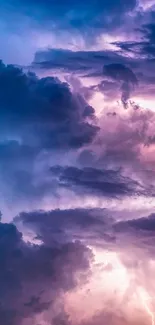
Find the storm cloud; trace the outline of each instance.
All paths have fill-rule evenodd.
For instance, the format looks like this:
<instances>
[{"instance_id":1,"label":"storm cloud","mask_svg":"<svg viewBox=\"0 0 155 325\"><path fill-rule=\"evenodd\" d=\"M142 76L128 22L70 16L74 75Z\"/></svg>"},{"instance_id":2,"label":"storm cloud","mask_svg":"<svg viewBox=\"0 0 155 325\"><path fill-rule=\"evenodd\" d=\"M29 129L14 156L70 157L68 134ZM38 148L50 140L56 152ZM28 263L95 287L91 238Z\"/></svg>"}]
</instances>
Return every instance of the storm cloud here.
<instances>
[{"instance_id":1,"label":"storm cloud","mask_svg":"<svg viewBox=\"0 0 155 325\"><path fill-rule=\"evenodd\" d=\"M65 292L77 285L79 272L87 272L89 269L89 259L91 259L91 253L88 248L87 248L79 242L68 242L55 246L43 241L43 237L41 246L23 242L22 235L13 224L4 224L0 223L0 241L1 263L0 280L1 284L0 305L0 318L4 325L16 324L14 325L21 324L25 318L28 324L34 320L36 315L41 315L49 310L51 314L51 321L54 316L54 309L52 315L52 305L54 307L58 303L59 305L59 298L63 300L63 292ZM59 312L59 307L57 307L55 318Z\"/></svg>"},{"instance_id":2,"label":"storm cloud","mask_svg":"<svg viewBox=\"0 0 155 325\"><path fill-rule=\"evenodd\" d=\"M155 265L155 251L154 247L155 235L155 107L154 103L155 69L154 65L155 31L154 21L155 5L153 0L100 0L80 1L60 0L30 1L9 0L0 2L0 37L1 41L0 58L0 247L0 322L4 325L98 325L106 324L117 325L155 325L155 287L154 283Z\"/></svg>"},{"instance_id":3,"label":"storm cloud","mask_svg":"<svg viewBox=\"0 0 155 325\"><path fill-rule=\"evenodd\" d=\"M50 168L52 175L58 177L60 186L71 188L76 191L76 188L83 192L85 191L94 195L101 195L109 197L114 197L118 198L122 196L139 195L143 193L144 189L135 181L126 177L123 177L119 171L109 170L103 170L92 168L91 167L87 168L80 169L73 167L67 167L55 166Z\"/></svg>"}]
</instances>

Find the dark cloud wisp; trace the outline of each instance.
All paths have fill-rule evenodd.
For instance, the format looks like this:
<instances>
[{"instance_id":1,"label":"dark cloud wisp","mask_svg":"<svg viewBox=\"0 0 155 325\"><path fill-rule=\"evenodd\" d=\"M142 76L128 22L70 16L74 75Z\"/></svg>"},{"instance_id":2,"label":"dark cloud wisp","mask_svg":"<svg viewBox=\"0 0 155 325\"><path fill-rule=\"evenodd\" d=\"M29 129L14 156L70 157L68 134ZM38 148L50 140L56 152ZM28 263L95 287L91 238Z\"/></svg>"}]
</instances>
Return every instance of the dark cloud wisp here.
<instances>
[{"instance_id":1,"label":"dark cloud wisp","mask_svg":"<svg viewBox=\"0 0 155 325\"><path fill-rule=\"evenodd\" d=\"M83 168L69 167L53 166L50 170L54 177L58 178L59 186L65 187L72 190L77 191L82 191L83 194L102 195L110 198L115 197L127 196L134 195L138 195L141 193L145 192L142 186L137 182L127 177L122 176L119 170L104 170L88 167Z\"/></svg>"}]
</instances>

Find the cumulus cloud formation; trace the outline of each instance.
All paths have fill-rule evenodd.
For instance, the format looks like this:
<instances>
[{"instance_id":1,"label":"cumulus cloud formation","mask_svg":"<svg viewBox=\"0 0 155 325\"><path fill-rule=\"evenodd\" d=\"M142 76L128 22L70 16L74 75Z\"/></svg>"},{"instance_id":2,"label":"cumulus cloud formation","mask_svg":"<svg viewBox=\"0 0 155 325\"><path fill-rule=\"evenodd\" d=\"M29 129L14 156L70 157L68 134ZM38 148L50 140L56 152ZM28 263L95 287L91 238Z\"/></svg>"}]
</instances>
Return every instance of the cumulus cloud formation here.
<instances>
[{"instance_id":1,"label":"cumulus cloud formation","mask_svg":"<svg viewBox=\"0 0 155 325\"><path fill-rule=\"evenodd\" d=\"M1 116L1 120L6 130L9 128L9 132L14 136L24 139L24 133L32 129L31 135L34 132L31 139L25 139L35 145L41 145L45 148L60 146L64 146L78 147L82 144L91 141L97 130L97 128L91 124L88 123L88 119L93 117L94 112L91 106L89 110L88 104L83 101L84 106L80 105L76 98L71 92L68 85L62 82L57 78L50 77L39 79L33 73L24 74L21 69L15 67L10 65L6 66L1 62L0 71L0 86Z\"/></svg>"},{"instance_id":2,"label":"cumulus cloud formation","mask_svg":"<svg viewBox=\"0 0 155 325\"><path fill-rule=\"evenodd\" d=\"M0 2L0 36L1 40L0 67L0 260L0 322L4 325L100 325L108 323L112 325L155 325L155 287L154 283L155 263L154 241L155 237L155 142L154 127L155 123L154 88L155 81L154 54L155 36L154 19L155 7L153 1L137 0L82 1L58 0L42 1L9 0Z\"/></svg>"},{"instance_id":3,"label":"cumulus cloud formation","mask_svg":"<svg viewBox=\"0 0 155 325\"><path fill-rule=\"evenodd\" d=\"M63 293L76 286L79 281L80 273L89 270L89 259L91 259L91 255L88 248L87 248L79 242L69 242L55 246L43 241L43 238L40 246L34 244L26 243L22 240L22 235L13 224L0 224L0 240L1 262L0 280L1 284L0 307L0 317L2 322L7 325L12 324L21 324L25 319L27 323L35 321L35 316L39 314L42 319L42 314L48 310L50 311L51 322L52 318L58 314L54 314L54 305L59 304L60 302L60 307L58 305L56 312L58 312L61 307L61 300L59 303L59 298L63 300Z\"/></svg>"},{"instance_id":4,"label":"cumulus cloud formation","mask_svg":"<svg viewBox=\"0 0 155 325\"><path fill-rule=\"evenodd\" d=\"M154 254L153 240L154 236L154 215L146 217L123 221L117 221L108 216L108 211L100 209L76 209L74 210L58 210L46 212L44 211L35 211L31 213L23 213L16 219L16 223L38 234L38 238L43 242L46 241L46 245L58 245L61 241L61 245L66 245L67 242L77 238L93 249L93 257L88 249L87 256L91 262L91 273L87 273L82 286L72 287L70 293L65 293L65 311L57 314L57 321L60 321L63 317L67 323L80 324L82 320L86 324L91 324L94 320L98 325L110 318L113 324L118 324L116 322L136 324L137 321L147 325L149 318L143 305L143 299L148 299L150 293L153 298L154 286L152 279L154 269L154 265L148 258L153 258ZM148 273L151 278L149 282L147 280ZM93 309L88 308L91 303ZM81 305L81 299L84 299ZM150 308L153 306L149 303ZM133 311L131 316L131 310Z\"/></svg>"},{"instance_id":5,"label":"cumulus cloud formation","mask_svg":"<svg viewBox=\"0 0 155 325\"><path fill-rule=\"evenodd\" d=\"M0 103L1 107L0 118L1 129L0 150L0 159L1 181L5 190L9 186L12 190L9 195L16 197L16 193L21 196L35 197L43 196L48 188L48 181L44 180L40 186L36 179L36 172L38 174L41 164L37 165L37 160L43 155L53 150L74 150L93 141L99 129L95 121L94 110L79 93L79 98L76 94L72 93L68 84L60 81L58 78L48 77L39 79L35 74L29 72L25 73L20 69L12 65L5 66L1 61L0 70Z\"/></svg>"}]
</instances>

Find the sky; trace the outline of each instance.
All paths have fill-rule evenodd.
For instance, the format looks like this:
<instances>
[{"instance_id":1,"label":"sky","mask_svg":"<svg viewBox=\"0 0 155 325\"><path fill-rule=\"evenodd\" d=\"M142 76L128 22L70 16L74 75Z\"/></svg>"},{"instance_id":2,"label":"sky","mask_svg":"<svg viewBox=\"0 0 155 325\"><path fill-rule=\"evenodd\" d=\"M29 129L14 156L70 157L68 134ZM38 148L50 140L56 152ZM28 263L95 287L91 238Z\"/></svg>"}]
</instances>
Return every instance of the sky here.
<instances>
[{"instance_id":1,"label":"sky","mask_svg":"<svg viewBox=\"0 0 155 325\"><path fill-rule=\"evenodd\" d=\"M155 135L154 131L155 117L155 0L0 0L0 191L0 323L6 325L155 325Z\"/></svg>"}]
</instances>

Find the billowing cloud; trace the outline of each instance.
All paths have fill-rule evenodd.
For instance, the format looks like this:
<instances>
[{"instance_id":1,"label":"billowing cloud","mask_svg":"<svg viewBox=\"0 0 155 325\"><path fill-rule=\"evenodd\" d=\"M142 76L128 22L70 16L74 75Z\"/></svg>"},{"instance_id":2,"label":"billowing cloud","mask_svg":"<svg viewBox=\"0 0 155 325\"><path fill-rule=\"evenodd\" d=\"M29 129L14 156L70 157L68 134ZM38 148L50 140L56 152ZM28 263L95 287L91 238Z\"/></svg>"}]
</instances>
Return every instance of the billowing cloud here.
<instances>
[{"instance_id":1,"label":"billowing cloud","mask_svg":"<svg viewBox=\"0 0 155 325\"><path fill-rule=\"evenodd\" d=\"M44 180L40 183L39 179L42 179L42 174L36 181L36 175L38 178L40 167L42 170L42 159L41 157L58 148L58 151L69 150L75 150L93 141L99 129L95 120L94 110L85 100L82 96L72 93L67 83L61 82L58 78L50 77L40 79L35 75L30 72L26 74L19 68L10 65L6 66L1 61L0 68L0 107L1 105L0 120L1 133L0 144L0 159L1 181L3 188L4 196L8 196L8 186L11 190L9 196L16 198L17 193L22 198L29 196L30 202L32 197L36 197L43 196L49 189L48 181ZM53 186L50 185L52 191Z\"/></svg>"},{"instance_id":2,"label":"billowing cloud","mask_svg":"<svg viewBox=\"0 0 155 325\"><path fill-rule=\"evenodd\" d=\"M0 22L1 53L0 70L0 203L0 289L0 320L3 325L100 325L108 323L112 325L155 325L155 287L154 283L155 265L155 251L154 247L155 233L155 136L154 132L155 118L154 93L155 75L154 58L155 38L154 15L155 6L153 0L108 0L72 1L68 0L32 1L7 0L0 2L1 17Z\"/></svg>"},{"instance_id":3,"label":"billowing cloud","mask_svg":"<svg viewBox=\"0 0 155 325\"><path fill-rule=\"evenodd\" d=\"M98 325L111 318L112 324L122 323L129 324L135 324L137 323L148 324L149 320L149 315L143 303L147 303L149 295L152 297L154 286L152 281L152 277L154 270L154 248L153 244L154 234L154 214L148 217L138 218L134 220L118 221L108 216L108 211L98 209L85 210L87 209L76 209L74 210L55 210L47 212L43 211L35 211L31 213L23 213L16 219L16 223L23 227L23 226L37 234L39 239L44 242L49 246L62 241L63 245L72 239L80 239L93 250L94 257L97 262L91 262L91 272L87 276L87 281L83 283L82 287L72 287L71 291L65 295L65 311L57 314L56 320L64 319L67 323L80 324L84 321L84 324L91 324L95 320ZM148 302L149 308L152 308L152 303ZM149 281L147 279L147 273L151 277ZM87 308L91 303L93 308ZM87 254L91 260L91 255Z\"/></svg>"},{"instance_id":4,"label":"billowing cloud","mask_svg":"<svg viewBox=\"0 0 155 325\"><path fill-rule=\"evenodd\" d=\"M50 245L50 243L42 240L42 244L40 246L33 244L23 242L22 235L13 224L4 224L0 223L0 256L1 261L0 280L1 284L0 303L0 318L4 325L16 324L15 325L23 323L25 319L27 325L29 322L33 322L39 314L42 319L42 314L50 309L49 316L51 319L56 316L61 310L61 298L63 302L63 294L78 284L80 272L87 272L89 269L89 259L91 259L91 253L88 248L83 245L79 242L68 242L58 245ZM61 236L59 236L61 242Z\"/></svg>"},{"instance_id":5,"label":"billowing cloud","mask_svg":"<svg viewBox=\"0 0 155 325\"><path fill-rule=\"evenodd\" d=\"M10 65L6 66L1 61L0 72L0 92L1 118L5 135L9 129L10 135L24 139L24 133L31 129L31 139L26 139L25 142L29 141L34 145L40 145L45 148L66 146L77 147L81 146L81 144L91 141L97 130L97 128L91 124L88 123L88 119L93 117L93 110L91 106L89 110L88 104L83 101L84 106L80 105L76 97L71 92L67 84L61 82L56 78L50 77L39 79L35 75L30 73L26 74L20 69Z\"/></svg>"}]
</instances>

